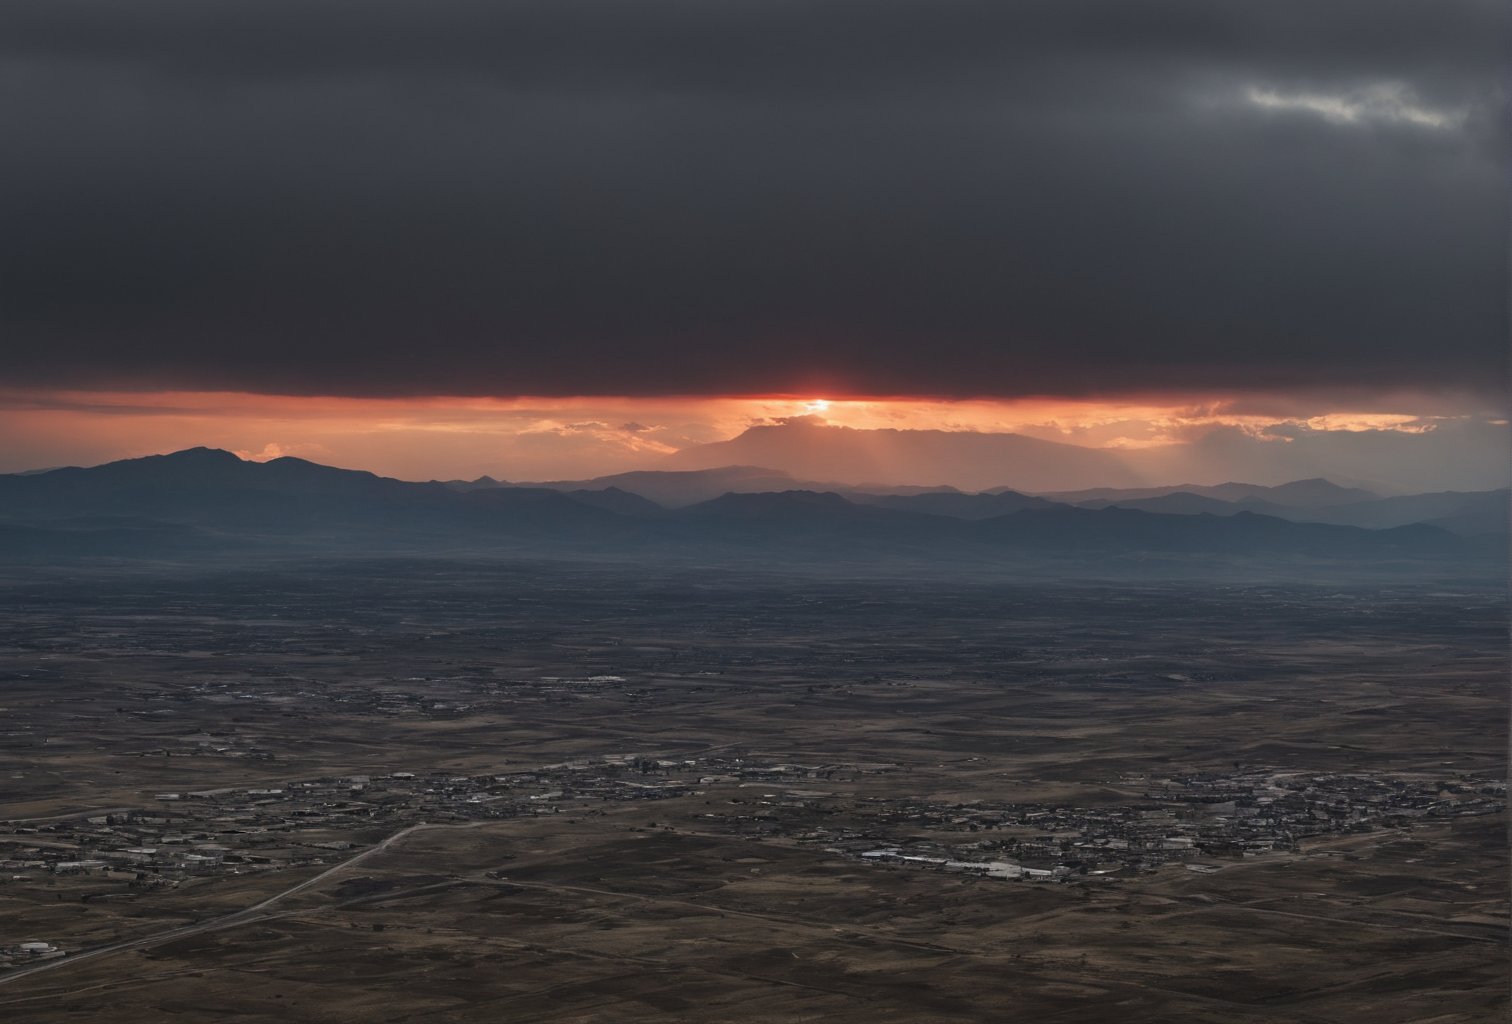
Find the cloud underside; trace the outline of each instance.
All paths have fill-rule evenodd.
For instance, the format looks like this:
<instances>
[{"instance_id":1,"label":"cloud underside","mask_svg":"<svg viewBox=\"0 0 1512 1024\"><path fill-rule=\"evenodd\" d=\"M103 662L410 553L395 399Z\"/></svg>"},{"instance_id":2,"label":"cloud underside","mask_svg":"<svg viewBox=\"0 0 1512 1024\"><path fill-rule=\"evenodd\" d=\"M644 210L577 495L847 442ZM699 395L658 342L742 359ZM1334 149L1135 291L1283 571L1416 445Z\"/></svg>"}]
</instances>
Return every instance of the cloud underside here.
<instances>
[{"instance_id":1,"label":"cloud underside","mask_svg":"<svg viewBox=\"0 0 1512 1024\"><path fill-rule=\"evenodd\" d=\"M13 0L0 39L0 113L10 152L0 172L1 376L13 385L218 388L297 394L835 394L977 396L1350 387L1503 390L1503 224L1496 64L1508 17L1503 5L1462 0L1418 4L1153 2L1003 3L797 0L617 3L373 2Z\"/></svg>"}]
</instances>

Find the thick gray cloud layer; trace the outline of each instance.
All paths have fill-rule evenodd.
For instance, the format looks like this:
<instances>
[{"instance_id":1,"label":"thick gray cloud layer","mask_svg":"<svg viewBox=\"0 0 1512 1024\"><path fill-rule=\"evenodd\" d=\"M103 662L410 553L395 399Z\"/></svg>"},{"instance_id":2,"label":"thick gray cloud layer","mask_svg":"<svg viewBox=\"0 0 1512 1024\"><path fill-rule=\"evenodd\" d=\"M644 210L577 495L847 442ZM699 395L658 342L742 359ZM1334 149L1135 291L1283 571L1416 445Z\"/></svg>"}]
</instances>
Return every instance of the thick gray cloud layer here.
<instances>
[{"instance_id":1,"label":"thick gray cloud layer","mask_svg":"<svg viewBox=\"0 0 1512 1024\"><path fill-rule=\"evenodd\" d=\"M1509 27L1506 4L1474 0L1246 2L1219 0L716 0L9 0L0 11L0 331L0 376L12 383L218 387L298 393L756 393L825 389L874 394L993 395L1309 387L1454 388L1497 394L1504 387L1504 234L1498 65Z\"/></svg>"}]
</instances>

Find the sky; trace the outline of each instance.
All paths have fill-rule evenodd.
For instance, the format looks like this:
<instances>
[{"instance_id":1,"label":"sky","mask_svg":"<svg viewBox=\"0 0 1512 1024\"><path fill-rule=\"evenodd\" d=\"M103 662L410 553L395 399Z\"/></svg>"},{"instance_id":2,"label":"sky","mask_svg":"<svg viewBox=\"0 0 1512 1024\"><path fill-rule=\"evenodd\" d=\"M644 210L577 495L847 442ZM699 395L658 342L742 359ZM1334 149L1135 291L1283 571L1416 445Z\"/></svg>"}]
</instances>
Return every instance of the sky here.
<instances>
[{"instance_id":1,"label":"sky","mask_svg":"<svg viewBox=\"0 0 1512 1024\"><path fill-rule=\"evenodd\" d=\"M782 417L814 415L854 428L1014 430L1085 445L1166 449L1170 471L1288 471L1293 462L1361 478L1383 461L1407 482L1441 477L1445 458L1481 468L1505 441L1507 363L1504 43L1512 26L1506 4L1476 0L1149 0L639 0L9 0L0 13L0 281L0 470L86 462L205 443L262 456L286 452L412 477L569 478L630 467Z\"/></svg>"}]
</instances>

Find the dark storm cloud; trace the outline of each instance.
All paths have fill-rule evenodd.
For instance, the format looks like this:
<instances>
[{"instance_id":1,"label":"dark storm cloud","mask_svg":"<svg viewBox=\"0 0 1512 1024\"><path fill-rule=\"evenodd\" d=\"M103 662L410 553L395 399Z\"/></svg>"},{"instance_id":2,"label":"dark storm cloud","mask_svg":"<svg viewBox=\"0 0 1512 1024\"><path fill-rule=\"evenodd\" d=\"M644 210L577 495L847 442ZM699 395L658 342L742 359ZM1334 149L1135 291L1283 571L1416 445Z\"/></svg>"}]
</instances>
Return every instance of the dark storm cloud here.
<instances>
[{"instance_id":1,"label":"dark storm cloud","mask_svg":"<svg viewBox=\"0 0 1512 1024\"><path fill-rule=\"evenodd\" d=\"M8 157L0 168L1 377L13 384L219 387L299 393L725 393L832 389L875 394L996 395L1185 389L1501 388L1503 225L1497 71L1508 20L1502 3L951 2L944 0L423 2L11 0L0 14L0 124Z\"/></svg>"}]
</instances>

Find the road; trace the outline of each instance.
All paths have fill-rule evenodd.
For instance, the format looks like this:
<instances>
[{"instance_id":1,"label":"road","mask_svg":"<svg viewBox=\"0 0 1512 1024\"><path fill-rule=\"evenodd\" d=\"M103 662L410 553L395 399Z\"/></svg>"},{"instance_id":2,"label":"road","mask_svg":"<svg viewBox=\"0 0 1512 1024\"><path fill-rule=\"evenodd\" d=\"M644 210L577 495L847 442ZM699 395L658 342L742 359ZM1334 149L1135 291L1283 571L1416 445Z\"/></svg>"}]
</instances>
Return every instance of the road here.
<instances>
[{"instance_id":1,"label":"road","mask_svg":"<svg viewBox=\"0 0 1512 1024\"><path fill-rule=\"evenodd\" d=\"M471 828L491 823L484 821L461 823L419 823L403 829L364 851L254 905L222 916L131 939L122 940L30 966L12 970L0 976L0 985L11 983L22 978L123 952L142 949L189 936L255 922L277 916L269 911L278 903L318 885L335 875L346 871L363 861L382 852L413 833L421 830Z\"/></svg>"}]
</instances>

